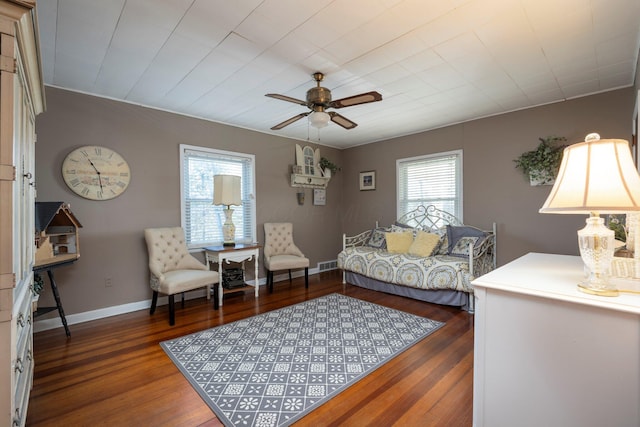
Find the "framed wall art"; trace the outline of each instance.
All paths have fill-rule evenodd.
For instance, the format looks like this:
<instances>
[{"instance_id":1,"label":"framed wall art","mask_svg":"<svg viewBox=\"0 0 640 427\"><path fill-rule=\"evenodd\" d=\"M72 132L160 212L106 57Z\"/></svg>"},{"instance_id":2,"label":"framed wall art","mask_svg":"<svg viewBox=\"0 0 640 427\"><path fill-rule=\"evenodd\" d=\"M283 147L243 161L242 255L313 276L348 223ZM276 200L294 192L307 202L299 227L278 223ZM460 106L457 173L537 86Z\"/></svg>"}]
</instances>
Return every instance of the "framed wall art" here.
<instances>
[{"instance_id":1,"label":"framed wall art","mask_svg":"<svg viewBox=\"0 0 640 427\"><path fill-rule=\"evenodd\" d=\"M360 191L375 190L376 188L376 171L366 171L364 172L360 172L359 177L359 187Z\"/></svg>"},{"instance_id":2,"label":"framed wall art","mask_svg":"<svg viewBox=\"0 0 640 427\"><path fill-rule=\"evenodd\" d=\"M313 204L316 205L322 205L322 206L326 205L326 189L319 188L315 188L313 192Z\"/></svg>"}]
</instances>

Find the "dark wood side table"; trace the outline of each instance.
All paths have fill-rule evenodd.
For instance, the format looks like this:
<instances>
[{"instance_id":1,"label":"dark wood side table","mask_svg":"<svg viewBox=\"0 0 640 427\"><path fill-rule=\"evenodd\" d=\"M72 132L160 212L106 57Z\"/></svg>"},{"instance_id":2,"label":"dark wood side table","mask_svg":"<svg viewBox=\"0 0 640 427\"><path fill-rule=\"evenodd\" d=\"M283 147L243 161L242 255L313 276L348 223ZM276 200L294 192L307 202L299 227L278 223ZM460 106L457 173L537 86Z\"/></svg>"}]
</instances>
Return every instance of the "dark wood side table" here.
<instances>
[{"instance_id":1,"label":"dark wood side table","mask_svg":"<svg viewBox=\"0 0 640 427\"><path fill-rule=\"evenodd\" d=\"M46 271L48 276L52 292L56 303L56 307L38 307L33 317L37 317L57 309L66 333L67 337L71 336L62 305L60 296L58 290L57 284L54 277L53 269L71 264L78 260L78 254L68 254L66 255L60 255L53 258L42 260L36 263L33 268L34 274L39 274Z\"/></svg>"},{"instance_id":2,"label":"dark wood side table","mask_svg":"<svg viewBox=\"0 0 640 427\"><path fill-rule=\"evenodd\" d=\"M259 270L258 262L260 245L256 243L238 244L234 246L210 246L204 248L207 267L212 263L218 263L219 281L218 287L214 287L214 308L217 309L223 305L223 297L225 292L236 292L245 288L238 288L231 290L225 290L223 287L223 264L232 262L241 263L243 271L245 268L245 261L254 261L255 275L254 285L247 284L247 287L254 287L255 298L259 297L259 278L258 274Z\"/></svg>"}]
</instances>

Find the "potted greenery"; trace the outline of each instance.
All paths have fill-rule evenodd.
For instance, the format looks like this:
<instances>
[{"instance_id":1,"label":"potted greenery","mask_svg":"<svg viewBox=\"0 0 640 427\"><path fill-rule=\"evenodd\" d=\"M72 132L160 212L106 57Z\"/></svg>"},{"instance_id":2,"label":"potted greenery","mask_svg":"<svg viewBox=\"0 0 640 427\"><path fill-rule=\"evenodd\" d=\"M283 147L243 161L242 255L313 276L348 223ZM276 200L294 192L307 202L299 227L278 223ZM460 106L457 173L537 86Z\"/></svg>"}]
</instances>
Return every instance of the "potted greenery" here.
<instances>
[{"instance_id":1,"label":"potted greenery","mask_svg":"<svg viewBox=\"0 0 640 427\"><path fill-rule=\"evenodd\" d=\"M545 138L538 138L541 142L535 150L529 151L522 154L513 162L517 163L515 167L521 169L524 174L529 176L531 186L542 185L552 185L555 181L562 158L564 148L567 146L565 137L549 136Z\"/></svg>"},{"instance_id":2,"label":"potted greenery","mask_svg":"<svg viewBox=\"0 0 640 427\"><path fill-rule=\"evenodd\" d=\"M339 167L325 157L321 157L319 164L322 170L325 177L331 177L331 175L336 173L339 169Z\"/></svg>"}]
</instances>

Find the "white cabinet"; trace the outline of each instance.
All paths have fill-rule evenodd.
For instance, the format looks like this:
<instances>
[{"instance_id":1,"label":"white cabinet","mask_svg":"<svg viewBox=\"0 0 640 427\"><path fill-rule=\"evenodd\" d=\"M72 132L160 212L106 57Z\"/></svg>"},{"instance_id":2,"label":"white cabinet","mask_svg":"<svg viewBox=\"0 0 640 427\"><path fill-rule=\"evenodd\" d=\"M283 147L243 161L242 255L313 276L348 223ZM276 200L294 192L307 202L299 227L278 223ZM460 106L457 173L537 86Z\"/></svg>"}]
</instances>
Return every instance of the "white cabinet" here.
<instances>
[{"instance_id":1,"label":"white cabinet","mask_svg":"<svg viewBox=\"0 0 640 427\"><path fill-rule=\"evenodd\" d=\"M35 248L34 242L35 156L35 116L43 111L44 101L35 30L35 1L24 0L15 2L0 0L0 340L0 426L21 426L25 424L27 408L33 373L32 326L32 286Z\"/></svg>"},{"instance_id":2,"label":"white cabinet","mask_svg":"<svg viewBox=\"0 0 640 427\"><path fill-rule=\"evenodd\" d=\"M474 427L526 426L599 427L605 426L638 427L640 423L640 296L627 294L616 297L601 297L580 293L576 285L584 277L581 257L530 253L473 281L476 301L474 347Z\"/></svg>"}]
</instances>

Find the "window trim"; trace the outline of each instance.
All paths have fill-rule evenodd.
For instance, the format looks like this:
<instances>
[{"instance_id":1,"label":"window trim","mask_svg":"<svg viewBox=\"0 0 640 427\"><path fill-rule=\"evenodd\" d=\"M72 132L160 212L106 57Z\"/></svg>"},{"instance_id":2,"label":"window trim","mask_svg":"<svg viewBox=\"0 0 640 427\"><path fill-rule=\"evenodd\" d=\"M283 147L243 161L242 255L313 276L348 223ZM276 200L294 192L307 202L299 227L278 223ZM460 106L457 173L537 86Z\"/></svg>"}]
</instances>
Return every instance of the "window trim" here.
<instances>
[{"instance_id":1,"label":"window trim","mask_svg":"<svg viewBox=\"0 0 640 427\"><path fill-rule=\"evenodd\" d=\"M250 161L252 170L251 191L249 195L253 202L249 208L250 216L251 241L242 243L252 243L257 242L257 225L256 202L256 171L255 154L243 153L213 148L184 144L179 144L180 153L179 160L180 186L180 218L181 226L187 235L186 224L186 209L184 185L184 167L185 153L187 150L196 151L201 151L205 153L223 156L248 158ZM207 246L218 245L222 245L222 241L218 242L212 242L193 244L187 244L189 249L201 249Z\"/></svg>"},{"instance_id":2,"label":"window trim","mask_svg":"<svg viewBox=\"0 0 640 427\"><path fill-rule=\"evenodd\" d=\"M400 168L403 163L407 163L441 157L457 156L458 169L456 176L457 199L458 199L459 212L449 212L463 222L463 214L464 210L463 201L463 150L460 149L448 151L428 154L406 158L396 160L396 219L401 217L408 212L401 212L401 206L400 197L401 191L400 172Z\"/></svg>"}]
</instances>

